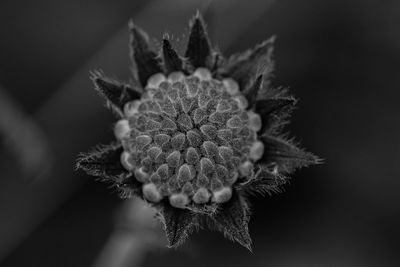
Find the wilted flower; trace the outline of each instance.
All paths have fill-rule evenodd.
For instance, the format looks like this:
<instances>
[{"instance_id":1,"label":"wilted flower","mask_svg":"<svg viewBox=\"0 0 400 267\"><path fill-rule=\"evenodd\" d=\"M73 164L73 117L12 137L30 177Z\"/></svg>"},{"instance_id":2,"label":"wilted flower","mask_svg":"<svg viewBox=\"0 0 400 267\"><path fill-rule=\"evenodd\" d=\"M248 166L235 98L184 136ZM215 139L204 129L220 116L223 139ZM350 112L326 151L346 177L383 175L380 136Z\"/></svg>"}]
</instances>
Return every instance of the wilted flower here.
<instances>
[{"instance_id":1,"label":"wilted flower","mask_svg":"<svg viewBox=\"0 0 400 267\"><path fill-rule=\"evenodd\" d=\"M250 249L251 241L248 230L249 212L247 197L253 193L276 193L287 180L287 175L297 168L319 162L317 157L300 149L292 142L282 137L282 128L296 102L283 88L271 88L268 81L273 67L271 56L274 38L272 38L241 54L235 55L226 60L210 44L202 18L198 13L190 23L191 30L185 55L181 58L172 47L166 35L159 55L154 49L147 34L130 22L131 40L131 56L134 63L134 81L130 84L119 82L106 77L100 72L93 72L92 77L96 89L106 100L109 107L121 118L115 125L116 142L79 157L77 167L114 185L125 199L136 195L156 208L163 223L170 246L175 247L182 243L192 230L205 225L221 231L231 239Z\"/></svg>"}]
</instances>

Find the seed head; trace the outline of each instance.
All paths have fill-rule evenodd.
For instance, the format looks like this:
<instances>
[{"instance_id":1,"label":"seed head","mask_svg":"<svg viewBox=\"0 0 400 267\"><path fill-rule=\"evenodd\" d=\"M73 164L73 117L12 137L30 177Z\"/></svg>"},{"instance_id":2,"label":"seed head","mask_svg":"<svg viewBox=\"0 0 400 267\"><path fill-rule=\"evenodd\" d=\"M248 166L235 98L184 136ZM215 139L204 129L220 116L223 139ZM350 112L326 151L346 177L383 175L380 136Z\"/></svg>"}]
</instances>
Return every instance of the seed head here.
<instances>
[{"instance_id":1,"label":"seed head","mask_svg":"<svg viewBox=\"0 0 400 267\"><path fill-rule=\"evenodd\" d=\"M207 225L223 232L226 236L250 249L251 241L248 231L249 212L247 200L250 193L276 193L286 181L288 174L298 168L320 162L317 157L300 149L292 142L281 137L282 129L295 103L295 99L287 94L287 90L271 88L268 80L272 70L271 58L273 38L261 43L253 49L225 60L210 44L201 15L197 14L191 22L191 30L185 57L179 56L166 38L162 41L161 57L154 51L146 33L131 22L131 54L134 65L134 83L127 84L107 78L100 72L93 72L92 77L96 89L106 100L109 107L120 117L114 127L116 143L98 148L94 151L80 156L77 165L88 173L113 184L120 192L122 197L139 196L157 209L164 224L170 247L175 247L182 243L195 226Z\"/></svg>"}]
</instances>

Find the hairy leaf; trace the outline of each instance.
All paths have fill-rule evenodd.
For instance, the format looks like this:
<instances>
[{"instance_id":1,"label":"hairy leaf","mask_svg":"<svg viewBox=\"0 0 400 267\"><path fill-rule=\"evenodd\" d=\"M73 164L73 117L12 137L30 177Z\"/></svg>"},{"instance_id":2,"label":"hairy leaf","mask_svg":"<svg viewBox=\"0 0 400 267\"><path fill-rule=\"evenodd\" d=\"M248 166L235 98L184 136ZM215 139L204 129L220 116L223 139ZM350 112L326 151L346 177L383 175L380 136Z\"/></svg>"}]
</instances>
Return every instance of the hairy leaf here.
<instances>
[{"instance_id":1,"label":"hairy leaf","mask_svg":"<svg viewBox=\"0 0 400 267\"><path fill-rule=\"evenodd\" d=\"M249 212L249 208L245 198L235 191L230 201L221 205L219 211L215 216L211 217L211 221L216 229L220 231L227 237L232 240L237 242L246 248L251 251L251 247L252 241L248 229L248 224L250 216Z\"/></svg>"},{"instance_id":2,"label":"hairy leaf","mask_svg":"<svg viewBox=\"0 0 400 267\"><path fill-rule=\"evenodd\" d=\"M163 39L163 46L162 50L164 61L165 68L167 72L167 74L176 71L182 71L182 61L176 52L172 47L168 39Z\"/></svg>"},{"instance_id":3,"label":"hairy leaf","mask_svg":"<svg viewBox=\"0 0 400 267\"><path fill-rule=\"evenodd\" d=\"M95 86L95 88L100 94L103 97L107 100L107 104L115 111L122 116L124 105L128 102L136 99L140 99L142 93L133 89L130 85L121 83L121 82L105 77L102 73L98 71L91 72L91 78Z\"/></svg>"},{"instance_id":4,"label":"hairy leaf","mask_svg":"<svg viewBox=\"0 0 400 267\"><path fill-rule=\"evenodd\" d=\"M243 91L244 95L248 101L249 105L249 106L253 106L256 102L257 97L258 93L263 85L263 75L260 75L255 81L249 88L249 89L244 92Z\"/></svg>"},{"instance_id":5,"label":"hairy leaf","mask_svg":"<svg viewBox=\"0 0 400 267\"><path fill-rule=\"evenodd\" d=\"M242 91L246 89L250 83L261 75L265 77L263 79L268 78L273 69L273 62L271 58L273 49L273 46L275 38L273 37L258 45L253 49L245 52L239 55L232 56L227 64L223 73L223 76L232 78L238 82L240 87Z\"/></svg>"},{"instance_id":6,"label":"hairy leaf","mask_svg":"<svg viewBox=\"0 0 400 267\"><path fill-rule=\"evenodd\" d=\"M181 245L186 240L188 236L197 226L197 220L196 214L188 210L184 209L179 209L171 207L168 203L164 203L161 208L159 212L162 218L160 218L164 225L164 230L165 230L169 245L169 247L175 248Z\"/></svg>"},{"instance_id":7,"label":"hairy leaf","mask_svg":"<svg viewBox=\"0 0 400 267\"><path fill-rule=\"evenodd\" d=\"M321 160L316 156L311 153L305 151L290 142L278 137L274 137L269 135L264 134L260 138L264 145L266 149L265 149L263 157L260 162L272 163L276 163L278 168L278 172L289 173L295 169L307 166L312 164L316 164L321 163Z\"/></svg>"},{"instance_id":8,"label":"hairy leaf","mask_svg":"<svg viewBox=\"0 0 400 267\"><path fill-rule=\"evenodd\" d=\"M261 116L262 120L262 125L261 132L263 132L267 129L269 129L276 124L282 123L290 114L292 110L296 104L296 99L292 97L277 97L279 98L261 99L256 101L255 106L255 111Z\"/></svg>"},{"instance_id":9,"label":"hairy leaf","mask_svg":"<svg viewBox=\"0 0 400 267\"><path fill-rule=\"evenodd\" d=\"M185 55L188 59L191 64L196 68L201 67L205 67L208 59L211 53L210 43L204 24L203 20L199 12L198 12L194 18L191 22L191 30L188 43L187 49Z\"/></svg>"},{"instance_id":10,"label":"hairy leaf","mask_svg":"<svg viewBox=\"0 0 400 267\"><path fill-rule=\"evenodd\" d=\"M78 157L76 167L78 169L82 169L90 175L112 180L117 179L130 173L122 166L120 159L121 153L123 152L123 148L119 145L112 144L107 146L99 146L92 151L88 153L83 153Z\"/></svg>"},{"instance_id":11,"label":"hairy leaf","mask_svg":"<svg viewBox=\"0 0 400 267\"><path fill-rule=\"evenodd\" d=\"M255 175L251 179L244 183L238 185L239 191L247 195L255 195L259 194L263 196L267 194L270 195L273 193L277 193L281 192L281 187L286 183L288 178L284 176L273 170L271 170L265 165L259 165L257 170L255 171Z\"/></svg>"},{"instance_id":12,"label":"hairy leaf","mask_svg":"<svg viewBox=\"0 0 400 267\"><path fill-rule=\"evenodd\" d=\"M154 74L162 72L159 60L156 53L152 50L149 38L145 32L139 28L132 22L130 22L131 40L131 55L136 64L138 77L140 82L143 87L147 84L147 80Z\"/></svg>"}]
</instances>

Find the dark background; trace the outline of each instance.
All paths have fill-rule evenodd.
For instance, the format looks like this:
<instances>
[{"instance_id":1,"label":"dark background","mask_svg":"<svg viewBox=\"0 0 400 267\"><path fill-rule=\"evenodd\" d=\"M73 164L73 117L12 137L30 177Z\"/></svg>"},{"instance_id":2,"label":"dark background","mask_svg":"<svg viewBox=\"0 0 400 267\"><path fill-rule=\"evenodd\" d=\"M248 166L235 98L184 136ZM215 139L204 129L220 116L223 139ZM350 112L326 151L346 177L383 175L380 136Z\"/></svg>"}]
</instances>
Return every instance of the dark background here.
<instances>
[{"instance_id":1,"label":"dark background","mask_svg":"<svg viewBox=\"0 0 400 267\"><path fill-rule=\"evenodd\" d=\"M71 1L56 0L14 1L1 0L0 6L0 98L11 100L25 119L34 123L48 150L32 157L37 164L25 170L20 164L21 158L28 154L35 141L19 142L29 130L12 132L16 144L10 146L7 131L18 118L9 120L10 127L3 126L0 158L0 263L4 266L91 266L115 228L115 218L123 204L111 190L74 168L75 156L99 143L106 143L112 140L113 115L102 107L102 102L92 88L88 75L90 70L103 69L105 73L129 81L128 37L127 22L130 17L154 37L161 38L165 30L174 36L174 45L183 50L188 31L188 21L198 8L205 16L213 42L227 55L244 50L274 34L278 37L275 50L276 68L273 86L287 85L300 101L288 128L307 149L325 159L325 164L297 171L283 194L255 199L250 227L254 243L254 254L223 238L221 234L203 231L195 235L178 251L160 249L144 255L142 266L400 266L399 251L400 227L400 104L400 2L395 0L325 0L297 1L293 0L199 1L172 0L164 1L105 0ZM52 168L45 175L40 172L48 167Z\"/></svg>"}]
</instances>

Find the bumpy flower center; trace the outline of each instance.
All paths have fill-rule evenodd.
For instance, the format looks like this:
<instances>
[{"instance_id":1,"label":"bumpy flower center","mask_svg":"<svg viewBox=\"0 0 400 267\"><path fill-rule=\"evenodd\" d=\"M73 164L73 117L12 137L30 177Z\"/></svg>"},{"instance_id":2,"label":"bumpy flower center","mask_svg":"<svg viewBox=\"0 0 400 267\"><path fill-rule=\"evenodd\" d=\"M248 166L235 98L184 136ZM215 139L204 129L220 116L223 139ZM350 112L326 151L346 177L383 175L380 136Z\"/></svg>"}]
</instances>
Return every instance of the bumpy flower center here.
<instances>
[{"instance_id":1,"label":"bumpy flower center","mask_svg":"<svg viewBox=\"0 0 400 267\"><path fill-rule=\"evenodd\" d=\"M115 135L123 143L124 151L121 156L121 162L126 169L132 172L137 180L143 183L143 197L149 201L157 203L167 196L172 206L183 209L189 205L194 205L226 202L231 198L233 186L238 179L249 177L253 174L253 163L262 157L264 149L263 144L257 140L257 132L261 127L261 116L247 109L247 99L240 93L238 84L232 79L217 80L212 78L210 72L204 68L199 68L191 75L186 76L180 72L171 73L167 78L161 73L152 76L149 80L141 99L127 103L124 110L125 118L116 123Z\"/></svg>"}]
</instances>

